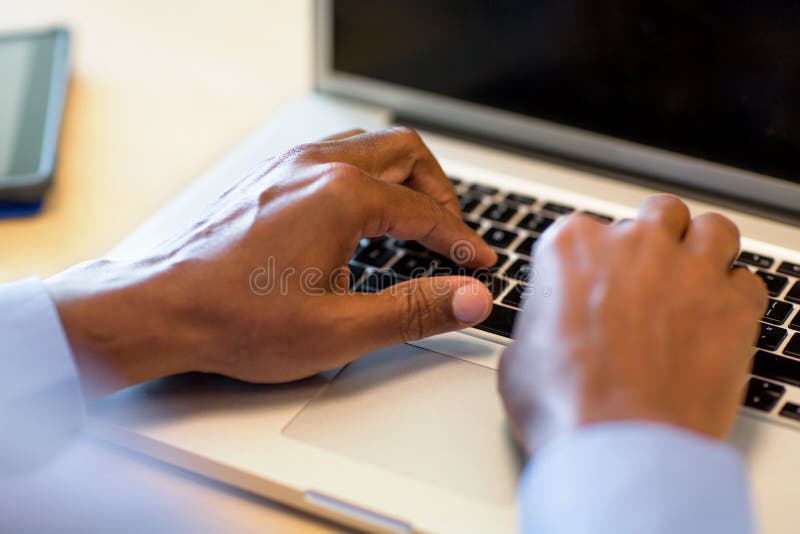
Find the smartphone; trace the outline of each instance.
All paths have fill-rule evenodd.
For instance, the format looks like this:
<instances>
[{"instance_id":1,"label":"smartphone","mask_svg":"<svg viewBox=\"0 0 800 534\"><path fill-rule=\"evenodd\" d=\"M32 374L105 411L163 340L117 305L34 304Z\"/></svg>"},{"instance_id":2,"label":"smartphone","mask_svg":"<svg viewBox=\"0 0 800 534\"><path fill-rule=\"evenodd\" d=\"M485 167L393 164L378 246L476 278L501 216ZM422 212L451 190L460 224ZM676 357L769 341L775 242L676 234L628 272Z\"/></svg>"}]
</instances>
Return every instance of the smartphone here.
<instances>
[{"instance_id":1,"label":"smartphone","mask_svg":"<svg viewBox=\"0 0 800 534\"><path fill-rule=\"evenodd\" d=\"M26 213L21 207L38 205L53 179L58 140L67 88L68 75L69 33L63 27L40 31L0 35L0 216L10 208L17 213Z\"/></svg>"}]
</instances>

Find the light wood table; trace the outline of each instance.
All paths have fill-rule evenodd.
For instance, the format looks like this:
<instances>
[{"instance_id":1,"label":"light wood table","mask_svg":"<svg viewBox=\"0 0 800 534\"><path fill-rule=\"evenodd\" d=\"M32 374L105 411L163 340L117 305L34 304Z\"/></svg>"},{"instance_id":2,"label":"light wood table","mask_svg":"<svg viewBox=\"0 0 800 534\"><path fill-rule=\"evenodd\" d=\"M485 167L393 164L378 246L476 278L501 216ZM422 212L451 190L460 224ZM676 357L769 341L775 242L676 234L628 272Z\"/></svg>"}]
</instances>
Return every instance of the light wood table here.
<instances>
[{"instance_id":1,"label":"light wood table","mask_svg":"<svg viewBox=\"0 0 800 534\"><path fill-rule=\"evenodd\" d=\"M115 0L0 0L0 31L63 24L72 30L74 40L71 79L60 147L56 184L48 197L43 213L31 219L0 220L0 282L34 274L47 276L80 261L103 254L270 115L271 113L311 88L311 8L309 0L228 0L221 2L200 2L189 0L139 0L135 2Z\"/></svg>"},{"instance_id":2,"label":"light wood table","mask_svg":"<svg viewBox=\"0 0 800 534\"><path fill-rule=\"evenodd\" d=\"M29 219L0 220L0 282L35 274L47 276L83 260L103 254L271 114L311 88L311 4L305 0L231 0L201 3L193 0L24 0L0 0L0 31L37 28L59 23L70 28L73 34L72 73L60 146L56 185L47 198L44 213ZM191 505L193 515L208 513L211 524L229 526L229 532L332 532L334 527L286 508L84 437L69 455L87 459L122 480L136 480L143 488L163 492L164 500Z\"/></svg>"}]
</instances>

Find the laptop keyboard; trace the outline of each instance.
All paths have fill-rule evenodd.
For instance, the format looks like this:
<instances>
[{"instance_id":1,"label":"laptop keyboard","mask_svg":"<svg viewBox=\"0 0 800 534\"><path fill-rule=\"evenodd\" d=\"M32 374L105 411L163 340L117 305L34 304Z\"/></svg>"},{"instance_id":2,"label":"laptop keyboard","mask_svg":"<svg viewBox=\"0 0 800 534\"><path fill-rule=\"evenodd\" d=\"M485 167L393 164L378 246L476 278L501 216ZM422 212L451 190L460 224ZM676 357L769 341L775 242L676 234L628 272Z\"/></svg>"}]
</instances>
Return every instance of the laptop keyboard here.
<instances>
[{"instance_id":1,"label":"laptop keyboard","mask_svg":"<svg viewBox=\"0 0 800 534\"><path fill-rule=\"evenodd\" d=\"M494 307L489 317L474 328L510 341L512 328L526 291L532 248L541 234L560 217L579 210L605 223L613 223L616 219L610 215L582 210L577 207L476 183L470 183L458 178L451 178L458 195L464 219L498 253L498 262L490 269L468 269L443 256L427 250L417 242L396 240L387 237L363 241L350 263L352 289L363 292L375 292L384 290L395 284L418 277L460 274L474 276L489 287L494 297ZM763 318L753 363L753 370L744 400L745 406L759 412L777 414L779 420L800 426L800 405L783 401L787 386L800 388L800 265L743 250L736 261L737 266L747 268L762 278L766 284L771 297Z\"/></svg>"}]
</instances>

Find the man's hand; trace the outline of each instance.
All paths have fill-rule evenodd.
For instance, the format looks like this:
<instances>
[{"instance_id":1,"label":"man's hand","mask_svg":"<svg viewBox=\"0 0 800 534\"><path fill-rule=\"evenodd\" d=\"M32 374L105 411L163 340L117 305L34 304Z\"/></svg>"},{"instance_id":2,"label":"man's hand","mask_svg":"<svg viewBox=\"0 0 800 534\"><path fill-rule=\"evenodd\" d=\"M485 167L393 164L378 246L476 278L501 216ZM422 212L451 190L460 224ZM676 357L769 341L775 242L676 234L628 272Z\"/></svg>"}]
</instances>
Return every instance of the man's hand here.
<instances>
[{"instance_id":1,"label":"man's hand","mask_svg":"<svg viewBox=\"0 0 800 534\"><path fill-rule=\"evenodd\" d=\"M533 289L515 329L517 340L504 352L500 367L500 389L517 434L530 452L552 438L583 426L602 421L631 419L650 420L676 425L720 439L727 434L738 411L760 318L767 303L767 294L761 279L744 269L730 269L739 249L739 233L734 223L717 214L705 214L691 220L687 206L675 197L663 195L649 198L642 205L637 219L608 227L585 215L576 215L558 223L540 239L535 252Z\"/></svg>"},{"instance_id":2,"label":"man's hand","mask_svg":"<svg viewBox=\"0 0 800 534\"><path fill-rule=\"evenodd\" d=\"M373 134L355 131L324 142L300 146L266 163L223 195L200 221L178 230L147 257L133 263L90 261L48 280L77 363L86 392L90 398L157 377L194 370L219 373L253 382L279 382L297 379L338 366L379 347L469 326L483 320L492 307L489 290L473 278L455 277L412 280L380 295L348 293L348 262L362 237L388 236L419 241L440 254L449 255L454 244L462 243L474 252L470 267L489 267L497 261L496 254L462 220L454 188L418 135L404 127Z\"/></svg>"}]
</instances>

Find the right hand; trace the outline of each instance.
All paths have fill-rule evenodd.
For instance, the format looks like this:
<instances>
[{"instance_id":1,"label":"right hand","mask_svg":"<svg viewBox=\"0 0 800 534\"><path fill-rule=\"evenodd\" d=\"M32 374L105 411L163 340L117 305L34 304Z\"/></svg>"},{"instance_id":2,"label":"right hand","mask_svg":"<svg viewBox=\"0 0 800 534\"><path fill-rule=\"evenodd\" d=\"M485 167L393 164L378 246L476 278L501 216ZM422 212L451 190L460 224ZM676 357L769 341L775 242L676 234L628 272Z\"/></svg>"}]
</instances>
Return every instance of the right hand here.
<instances>
[{"instance_id":1,"label":"right hand","mask_svg":"<svg viewBox=\"0 0 800 534\"><path fill-rule=\"evenodd\" d=\"M515 329L517 340L505 351L500 364L500 389L514 429L529 451L560 435L589 424L615 420L649 420L675 425L719 439L728 434L739 408L762 313L768 299L762 280L745 269L730 269L739 249L739 231L731 221L717 214L707 214L691 219L687 206L674 196L661 195L648 198L642 205L637 219L614 226L604 225L585 215L573 215L546 232L538 243L533 262L536 293L528 298Z\"/></svg>"}]
</instances>

